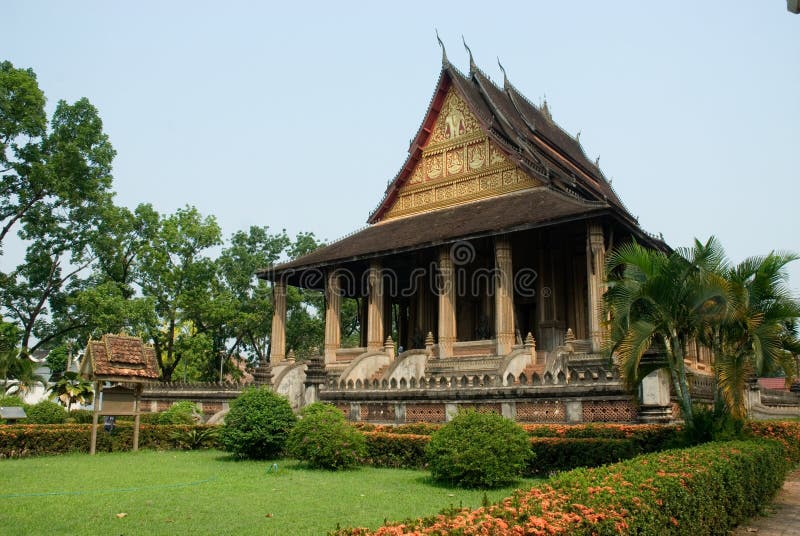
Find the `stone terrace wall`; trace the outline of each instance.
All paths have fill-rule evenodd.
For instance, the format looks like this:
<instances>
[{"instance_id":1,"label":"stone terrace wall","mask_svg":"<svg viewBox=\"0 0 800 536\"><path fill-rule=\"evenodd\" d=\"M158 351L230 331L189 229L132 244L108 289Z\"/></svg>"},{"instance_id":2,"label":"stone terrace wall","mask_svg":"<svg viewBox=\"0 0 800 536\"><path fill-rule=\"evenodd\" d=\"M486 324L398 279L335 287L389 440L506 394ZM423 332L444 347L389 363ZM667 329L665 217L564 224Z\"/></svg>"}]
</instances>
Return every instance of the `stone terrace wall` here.
<instances>
[{"instance_id":1,"label":"stone terrace wall","mask_svg":"<svg viewBox=\"0 0 800 536\"><path fill-rule=\"evenodd\" d=\"M242 384L213 382L207 383L153 382L146 385L143 392L141 408L142 412L157 412L164 411L176 402L187 400L196 403L207 418L222 411L227 410L229 401L237 397L246 386Z\"/></svg>"},{"instance_id":2,"label":"stone terrace wall","mask_svg":"<svg viewBox=\"0 0 800 536\"><path fill-rule=\"evenodd\" d=\"M319 391L321 400L335 404L353 421L395 424L422 422L446 422L461 409L471 409L481 412L494 412L522 423L637 422L638 406L630 393L625 390L617 374L613 371L598 367L584 370L571 370L569 376L562 372L555 376L549 373L502 377L491 375L434 376L393 380L389 382L365 379L342 383L332 380Z\"/></svg>"}]
</instances>

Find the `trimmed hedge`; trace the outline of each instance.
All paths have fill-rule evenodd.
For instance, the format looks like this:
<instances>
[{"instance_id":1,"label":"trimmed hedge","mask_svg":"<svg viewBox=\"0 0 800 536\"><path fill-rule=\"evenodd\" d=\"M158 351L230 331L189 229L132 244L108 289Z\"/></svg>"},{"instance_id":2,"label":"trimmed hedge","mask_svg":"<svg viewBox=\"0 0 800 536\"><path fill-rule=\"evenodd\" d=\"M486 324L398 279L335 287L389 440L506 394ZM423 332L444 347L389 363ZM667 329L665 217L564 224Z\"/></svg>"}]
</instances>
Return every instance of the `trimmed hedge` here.
<instances>
[{"instance_id":1,"label":"trimmed hedge","mask_svg":"<svg viewBox=\"0 0 800 536\"><path fill-rule=\"evenodd\" d=\"M790 463L795 464L800 463L800 422L794 421L750 421L745 424L744 431L745 433L754 437L761 437L779 442L784 448L787 459Z\"/></svg>"},{"instance_id":2,"label":"trimmed hedge","mask_svg":"<svg viewBox=\"0 0 800 536\"><path fill-rule=\"evenodd\" d=\"M559 475L541 486L519 492L497 504L475 510L463 509L403 523L389 524L374 531L361 528L342 529L333 533L339 536L417 534L449 534L538 535L564 533L574 535L636 534L658 536L665 534L727 534L732 527L759 512L781 486L789 467L780 443L761 441L738 441L703 445L687 449L648 454L621 463L594 469L580 469Z\"/></svg>"},{"instance_id":3,"label":"trimmed hedge","mask_svg":"<svg viewBox=\"0 0 800 536\"><path fill-rule=\"evenodd\" d=\"M9 425L0 427L0 458L14 458L32 456L60 454L74 452L89 452L91 433L91 424L25 425ZM193 430L216 429L214 425L140 425L139 448L167 449L179 447L178 435ZM133 424L118 422L113 433L106 433L100 423L97 435L97 451L102 452L131 450L133 443ZM202 446L205 448L218 447L216 439L211 435Z\"/></svg>"},{"instance_id":4,"label":"trimmed hedge","mask_svg":"<svg viewBox=\"0 0 800 536\"><path fill-rule=\"evenodd\" d=\"M571 438L533 437L531 441L531 446L536 458L529 466L528 475L546 475L553 471L560 471L569 470L581 467L595 467L632 458L642 453L640 448L632 439L602 438Z\"/></svg>"},{"instance_id":5,"label":"trimmed hedge","mask_svg":"<svg viewBox=\"0 0 800 536\"><path fill-rule=\"evenodd\" d=\"M539 476L554 471L562 471L582 467L594 467L631 458L642 453L638 446L633 441L625 439L585 438L535 438L531 439L531 449L536 456L526 469L526 474ZM425 450L430 439L429 435L409 434L401 434L376 431L363 433L367 442L367 455L363 462L376 467L383 467L417 469L427 469L428 465Z\"/></svg>"},{"instance_id":6,"label":"trimmed hedge","mask_svg":"<svg viewBox=\"0 0 800 536\"><path fill-rule=\"evenodd\" d=\"M364 432L367 449L367 453L364 463L377 467L420 469L428 468L425 452L426 447L430 440L430 436L426 435L404 434L399 434L383 432Z\"/></svg>"}]
</instances>

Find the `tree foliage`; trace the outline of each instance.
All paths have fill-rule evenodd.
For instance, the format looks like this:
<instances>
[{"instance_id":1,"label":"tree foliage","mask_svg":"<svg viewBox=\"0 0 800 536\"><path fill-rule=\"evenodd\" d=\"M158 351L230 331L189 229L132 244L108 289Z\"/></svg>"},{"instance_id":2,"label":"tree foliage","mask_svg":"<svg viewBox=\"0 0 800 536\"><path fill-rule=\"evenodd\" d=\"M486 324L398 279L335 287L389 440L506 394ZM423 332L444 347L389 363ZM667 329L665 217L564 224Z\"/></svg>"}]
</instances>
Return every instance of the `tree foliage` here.
<instances>
[{"instance_id":1,"label":"tree foliage","mask_svg":"<svg viewBox=\"0 0 800 536\"><path fill-rule=\"evenodd\" d=\"M93 262L92 241L96 238L103 209L111 204L111 165L115 152L103 130L102 122L95 107L85 97L72 104L60 100L48 125L44 109L45 99L30 69L17 69L9 62L1 62L0 67L0 153L0 248L13 228L27 245L24 262L8 273L1 274L0 299L4 315L12 318L22 328L21 347L25 356L37 347L63 336L79 326L53 324L52 317L63 304L79 274Z\"/></svg>"},{"instance_id":2,"label":"tree foliage","mask_svg":"<svg viewBox=\"0 0 800 536\"><path fill-rule=\"evenodd\" d=\"M57 398L66 408L68 413L75 402L84 405L92 404L94 393L92 383L86 380L76 372L66 371L49 389L51 398Z\"/></svg>"}]
</instances>

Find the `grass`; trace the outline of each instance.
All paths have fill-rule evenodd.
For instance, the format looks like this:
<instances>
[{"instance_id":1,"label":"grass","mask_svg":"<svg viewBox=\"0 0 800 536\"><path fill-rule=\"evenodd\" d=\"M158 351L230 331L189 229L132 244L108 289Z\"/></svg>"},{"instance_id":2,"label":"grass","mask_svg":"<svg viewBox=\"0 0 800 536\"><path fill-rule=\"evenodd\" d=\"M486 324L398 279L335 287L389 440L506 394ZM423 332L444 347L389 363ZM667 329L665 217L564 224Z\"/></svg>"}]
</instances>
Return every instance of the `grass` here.
<instances>
[{"instance_id":1,"label":"grass","mask_svg":"<svg viewBox=\"0 0 800 536\"><path fill-rule=\"evenodd\" d=\"M324 534L338 525L377 527L386 519L394 520L433 514L450 505L476 507L483 503L484 491L443 487L431 482L427 472L364 467L357 470L336 473L310 470L291 460L278 461L278 471L268 472L273 462L236 461L218 451L141 451L137 453L103 453L92 457L82 454L0 461L0 527L13 527L14 534L108 534L123 535L146 534L222 534L299 535ZM494 502L510 494L513 487L485 492L488 500ZM539 481L525 480L519 486L533 486Z\"/></svg>"}]
</instances>

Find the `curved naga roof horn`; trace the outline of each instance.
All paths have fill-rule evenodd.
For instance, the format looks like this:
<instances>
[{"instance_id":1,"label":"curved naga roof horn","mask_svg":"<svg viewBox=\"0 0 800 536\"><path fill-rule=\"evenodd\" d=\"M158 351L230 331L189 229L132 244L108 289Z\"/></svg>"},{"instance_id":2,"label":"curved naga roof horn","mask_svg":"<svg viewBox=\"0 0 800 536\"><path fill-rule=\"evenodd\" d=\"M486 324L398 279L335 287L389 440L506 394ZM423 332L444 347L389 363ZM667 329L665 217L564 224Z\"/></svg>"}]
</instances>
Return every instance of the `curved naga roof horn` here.
<instances>
[{"instance_id":1,"label":"curved naga roof horn","mask_svg":"<svg viewBox=\"0 0 800 536\"><path fill-rule=\"evenodd\" d=\"M462 33L462 40L463 44L469 55L470 74L474 73L477 69L477 67L474 61L473 56L471 50L467 44L463 35Z\"/></svg>"},{"instance_id":2,"label":"curved naga roof horn","mask_svg":"<svg viewBox=\"0 0 800 536\"><path fill-rule=\"evenodd\" d=\"M435 28L436 38L442 50L442 63L444 64L448 64L449 62L448 58L447 58L445 46L440 37L438 33L438 29Z\"/></svg>"}]
</instances>

